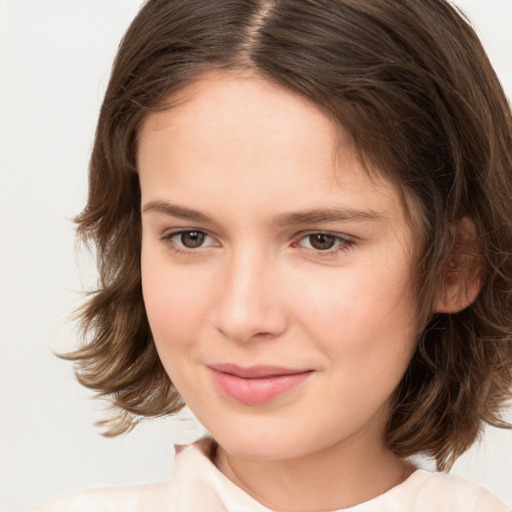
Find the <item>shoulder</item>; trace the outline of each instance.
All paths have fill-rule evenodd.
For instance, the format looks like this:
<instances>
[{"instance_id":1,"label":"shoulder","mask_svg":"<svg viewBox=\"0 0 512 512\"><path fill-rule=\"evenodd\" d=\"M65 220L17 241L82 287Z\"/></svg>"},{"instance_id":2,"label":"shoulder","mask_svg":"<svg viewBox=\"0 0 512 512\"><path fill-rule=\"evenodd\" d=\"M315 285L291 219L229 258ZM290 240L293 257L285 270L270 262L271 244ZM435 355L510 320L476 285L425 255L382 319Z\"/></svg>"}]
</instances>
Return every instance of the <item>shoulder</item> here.
<instances>
[{"instance_id":1,"label":"shoulder","mask_svg":"<svg viewBox=\"0 0 512 512\"><path fill-rule=\"evenodd\" d=\"M76 493L56 500L37 508L32 512L142 512L146 511L157 512L160 510L166 510L160 508L167 499L169 485L166 481L161 483L126 487L93 489Z\"/></svg>"},{"instance_id":2,"label":"shoulder","mask_svg":"<svg viewBox=\"0 0 512 512\"><path fill-rule=\"evenodd\" d=\"M409 484L410 490L414 495L414 511L437 512L443 511L456 512L511 512L505 505L486 489L482 487L478 487L463 478L444 472L430 472L418 469L405 484ZM404 485L404 490L409 486Z\"/></svg>"},{"instance_id":3,"label":"shoulder","mask_svg":"<svg viewBox=\"0 0 512 512\"><path fill-rule=\"evenodd\" d=\"M160 483L128 487L97 489L81 492L55 501L34 510L33 512L148 512L193 511L224 512L228 510L246 510L267 512L268 510L239 488L218 471L212 462L212 457L214 446L210 439L203 439L187 447L176 447L176 453L171 480Z\"/></svg>"},{"instance_id":4,"label":"shoulder","mask_svg":"<svg viewBox=\"0 0 512 512\"><path fill-rule=\"evenodd\" d=\"M32 512L157 512L169 510L168 504L176 500L176 489L180 475L176 470L181 458L176 456L174 461L173 476L172 480L150 484L90 489L59 498L37 508ZM193 447L192 445L187 451L175 445L175 454L185 452L185 459Z\"/></svg>"}]
</instances>

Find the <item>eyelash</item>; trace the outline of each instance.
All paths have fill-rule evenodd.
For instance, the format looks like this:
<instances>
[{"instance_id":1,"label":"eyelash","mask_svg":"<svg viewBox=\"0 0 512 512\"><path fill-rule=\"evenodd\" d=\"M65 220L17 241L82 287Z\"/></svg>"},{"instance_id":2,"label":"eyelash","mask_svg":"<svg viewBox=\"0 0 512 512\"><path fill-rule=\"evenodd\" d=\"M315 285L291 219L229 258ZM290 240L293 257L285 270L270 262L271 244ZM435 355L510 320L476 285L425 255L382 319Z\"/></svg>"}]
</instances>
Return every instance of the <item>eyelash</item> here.
<instances>
[{"instance_id":1,"label":"eyelash","mask_svg":"<svg viewBox=\"0 0 512 512\"><path fill-rule=\"evenodd\" d=\"M306 240L313 235L325 235L333 238L335 244L333 248L323 250L311 248L304 248L313 253L322 257L333 257L341 252L345 252L349 250L353 247L355 242L354 238L348 236L330 232L322 231L310 231L302 234L298 241L292 244L293 247L297 247L302 240Z\"/></svg>"},{"instance_id":2,"label":"eyelash","mask_svg":"<svg viewBox=\"0 0 512 512\"><path fill-rule=\"evenodd\" d=\"M195 249L183 247L181 247L173 240L176 238L184 234L193 232L200 233L204 234L206 239L206 237L211 238L204 230L190 228L188 229L181 229L173 231L168 232L161 237L164 242L176 253L180 255L188 256L192 256L194 252L198 249L205 248L201 246Z\"/></svg>"},{"instance_id":3,"label":"eyelash","mask_svg":"<svg viewBox=\"0 0 512 512\"><path fill-rule=\"evenodd\" d=\"M302 233L298 240L292 244L292 247L301 247L312 253L316 256L327 257L333 257L341 252L345 252L351 249L355 243L355 238L326 231L309 231L311 232ZM189 228L187 229L181 229L165 233L161 238L176 254L187 256L192 256L199 249L205 249L202 245L196 248L187 248L179 246L174 239L184 234L194 232L203 234L207 238L213 238L206 231L198 229ZM325 235L334 238L335 245L333 248L324 250L304 247L299 245L302 240L306 240L313 235Z\"/></svg>"}]
</instances>

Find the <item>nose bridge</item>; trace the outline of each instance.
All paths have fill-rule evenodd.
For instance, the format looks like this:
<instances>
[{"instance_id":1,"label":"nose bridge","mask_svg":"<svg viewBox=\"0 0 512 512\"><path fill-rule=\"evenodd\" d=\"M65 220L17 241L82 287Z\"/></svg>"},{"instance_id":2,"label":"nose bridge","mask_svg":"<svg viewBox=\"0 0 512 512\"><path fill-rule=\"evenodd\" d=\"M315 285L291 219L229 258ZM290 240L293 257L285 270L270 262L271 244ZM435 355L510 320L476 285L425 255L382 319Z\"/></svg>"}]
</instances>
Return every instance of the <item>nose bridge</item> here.
<instances>
[{"instance_id":1,"label":"nose bridge","mask_svg":"<svg viewBox=\"0 0 512 512\"><path fill-rule=\"evenodd\" d=\"M284 306L279 299L276 287L278 278L278 273L275 263L269 254L257 247L247 245L232 252L226 259L223 270L216 315L216 326L224 335L236 341L247 341L256 337L270 337L278 335L285 329L286 321Z\"/></svg>"}]
</instances>

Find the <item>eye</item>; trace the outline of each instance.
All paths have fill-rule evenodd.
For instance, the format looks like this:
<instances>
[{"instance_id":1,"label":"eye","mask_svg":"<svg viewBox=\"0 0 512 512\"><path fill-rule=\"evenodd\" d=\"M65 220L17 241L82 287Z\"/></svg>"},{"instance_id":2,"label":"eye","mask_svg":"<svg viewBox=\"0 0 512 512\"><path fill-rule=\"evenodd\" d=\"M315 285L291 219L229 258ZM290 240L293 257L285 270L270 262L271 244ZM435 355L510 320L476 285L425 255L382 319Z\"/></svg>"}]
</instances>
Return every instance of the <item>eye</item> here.
<instances>
[{"instance_id":1,"label":"eye","mask_svg":"<svg viewBox=\"0 0 512 512\"><path fill-rule=\"evenodd\" d=\"M346 250L352 246L354 242L351 238L337 234L321 232L313 232L315 233L310 233L302 237L296 245L317 252L329 254L337 252L341 250Z\"/></svg>"},{"instance_id":2,"label":"eye","mask_svg":"<svg viewBox=\"0 0 512 512\"><path fill-rule=\"evenodd\" d=\"M332 249L335 245L338 239L333 235L322 233L316 233L314 234L308 235L307 239L310 245L315 249L322 251Z\"/></svg>"},{"instance_id":3,"label":"eye","mask_svg":"<svg viewBox=\"0 0 512 512\"><path fill-rule=\"evenodd\" d=\"M179 241L184 247L192 249L199 247L202 245L206 237L205 233L200 231L184 231L186 232L181 232L178 236Z\"/></svg>"},{"instance_id":4,"label":"eye","mask_svg":"<svg viewBox=\"0 0 512 512\"><path fill-rule=\"evenodd\" d=\"M213 239L203 231L195 229L181 229L181 230L168 233L162 237L164 241L172 246L176 251L185 250L191 250L196 249L213 244Z\"/></svg>"}]
</instances>

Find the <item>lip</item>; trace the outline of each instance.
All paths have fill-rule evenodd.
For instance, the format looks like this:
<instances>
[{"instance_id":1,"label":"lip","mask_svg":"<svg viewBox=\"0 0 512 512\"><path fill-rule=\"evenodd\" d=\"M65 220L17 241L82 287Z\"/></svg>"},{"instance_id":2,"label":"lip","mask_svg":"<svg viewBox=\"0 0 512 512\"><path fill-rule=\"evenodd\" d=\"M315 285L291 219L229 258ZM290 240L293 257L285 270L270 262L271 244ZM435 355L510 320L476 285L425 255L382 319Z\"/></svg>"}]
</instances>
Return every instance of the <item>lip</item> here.
<instances>
[{"instance_id":1,"label":"lip","mask_svg":"<svg viewBox=\"0 0 512 512\"><path fill-rule=\"evenodd\" d=\"M232 364L216 364L208 367L212 375L213 380L220 392L227 397L245 405L261 405L267 403L292 390L310 377L314 370L309 369L297 369L274 366L256 366L244 367Z\"/></svg>"}]
</instances>

